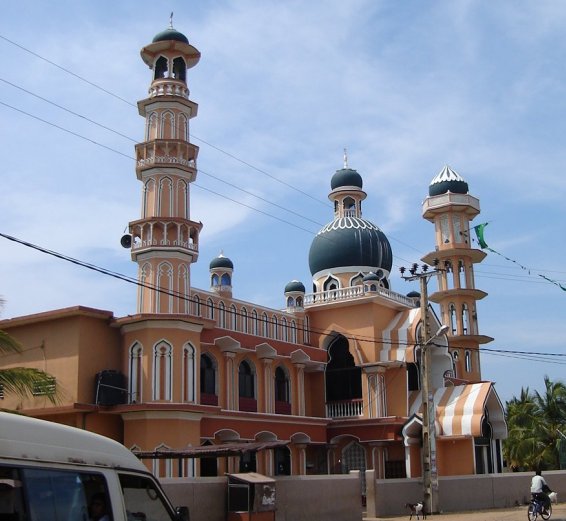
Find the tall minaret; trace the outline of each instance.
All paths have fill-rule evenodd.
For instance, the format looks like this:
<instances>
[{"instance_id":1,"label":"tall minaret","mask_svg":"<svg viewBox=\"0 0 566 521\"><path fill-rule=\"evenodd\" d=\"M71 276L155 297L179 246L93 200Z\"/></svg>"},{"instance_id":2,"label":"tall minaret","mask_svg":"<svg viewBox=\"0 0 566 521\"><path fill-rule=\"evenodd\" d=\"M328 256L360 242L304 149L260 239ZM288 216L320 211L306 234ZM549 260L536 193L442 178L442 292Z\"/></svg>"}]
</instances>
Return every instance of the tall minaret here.
<instances>
[{"instance_id":1,"label":"tall minaret","mask_svg":"<svg viewBox=\"0 0 566 521\"><path fill-rule=\"evenodd\" d=\"M197 104L189 100L189 92L185 72L199 61L200 53L190 44L185 36L172 27L172 14L170 28L154 36L152 43L141 49L141 57L153 72L148 98L138 102L139 114L146 118L145 141L136 145L136 175L143 182L141 219L131 222L129 228L132 239L131 250L132 260L138 263L138 280L145 285L138 289L138 313L189 313L190 265L198 259L199 233L203 224L190 220L190 183L196 179L198 147L189 142L189 120L197 115Z\"/></svg>"},{"instance_id":2,"label":"tall minaret","mask_svg":"<svg viewBox=\"0 0 566 521\"><path fill-rule=\"evenodd\" d=\"M479 200L468 193L468 185L462 177L447 166L432 180L429 189L429 195L423 203L423 217L435 224L436 249L421 259L431 265L437 259L439 263L438 290L430 295L430 300L441 305L441 321L450 328L448 336L450 349L453 358L455 377L470 381L481 381L479 345L492 341L494 338L479 334L476 303L488 294L483 291L475 288L474 275L474 264L482 262L486 255L483 251L471 247L470 223L480 212Z\"/></svg>"}]
</instances>

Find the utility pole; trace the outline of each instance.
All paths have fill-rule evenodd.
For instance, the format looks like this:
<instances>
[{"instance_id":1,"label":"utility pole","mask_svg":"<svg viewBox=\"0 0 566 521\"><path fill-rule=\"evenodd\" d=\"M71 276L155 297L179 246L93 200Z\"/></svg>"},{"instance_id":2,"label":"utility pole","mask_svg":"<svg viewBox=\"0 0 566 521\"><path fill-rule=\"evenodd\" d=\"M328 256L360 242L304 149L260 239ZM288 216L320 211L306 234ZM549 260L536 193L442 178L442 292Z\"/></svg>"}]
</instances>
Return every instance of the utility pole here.
<instances>
[{"instance_id":1,"label":"utility pole","mask_svg":"<svg viewBox=\"0 0 566 521\"><path fill-rule=\"evenodd\" d=\"M425 512L430 514L438 512L438 500L437 495L438 485L436 454L435 415L434 392L431 383L431 354L430 349L432 341L446 333L448 327L444 325L432 336L429 330L429 306L427 285L430 278L439 271L435 267L434 271L428 271L428 265L422 265L422 271L418 272L418 265L414 263L409 272L410 276L404 276L405 268L400 268L402 278L409 281L419 280L420 287L421 334L418 340L421 351L420 356L420 369L422 412L422 457L423 497Z\"/></svg>"}]
</instances>

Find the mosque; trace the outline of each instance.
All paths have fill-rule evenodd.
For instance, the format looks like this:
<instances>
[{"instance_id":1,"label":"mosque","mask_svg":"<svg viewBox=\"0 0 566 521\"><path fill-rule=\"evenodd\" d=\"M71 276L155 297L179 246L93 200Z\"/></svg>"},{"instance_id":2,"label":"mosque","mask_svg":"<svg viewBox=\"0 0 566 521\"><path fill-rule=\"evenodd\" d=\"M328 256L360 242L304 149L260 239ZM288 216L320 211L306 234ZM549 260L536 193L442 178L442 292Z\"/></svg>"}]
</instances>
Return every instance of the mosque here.
<instances>
[{"instance_id":1,"label":"mosque","mask_svg":"<svg viewBox=\"0 0 566 521\"><path fill-rule=\"evenodd\" d=\"M474 286L474 267L486 254L471 246L470 223L480 212L479 200L470 194L467 182L448 166L432 179L422 206L422 217L434 225L434 247L422 260L431 269L420 280L437 279L436 292L400 294L391 289L392 248L381 228L361 216L365 197L362 176L346 163L329 178L333 215L313 240L308 257L312 280L312 293L300 281L292 280L282 290L281 310L237 299L233 294L234 262L222 254L210 261L210 288L198 289L191 286L191 267L199 258L199 237L203 224L191 216L191 185L197 177L198 147L191 142L189 121L197 115L198 105L189 98L187 71L198 63L200 54L184 35L170 26L140 51L143 62L152 70L148 97L138 102L139 113L145 120L145 140L135 146L136 174L142 189L141 216L129 223L129 233L121 239L138 268L137 312L120 318L109 311L78 306L4 320L0 327L22 343L24 354L1 357L0 368L26 365L52 373L62 398L55 406L45 399L41 388L26 400L2 394L2 406L30 415L104 434L132 449L160 477L215 476L230 472L256 471L269 476L321 474L373 469L377 478L421 477L423 470L423 397L433 417L425 426L432 439L430 459L439 476L502 472L502 442L507 433L503 408L492 382L481 380L480 346L493 339L479 333L476 304L488 294ZM425 346L431 358L423 372ZM422 392L426 378L429 392Z\"/></svg>"}]
</instances>

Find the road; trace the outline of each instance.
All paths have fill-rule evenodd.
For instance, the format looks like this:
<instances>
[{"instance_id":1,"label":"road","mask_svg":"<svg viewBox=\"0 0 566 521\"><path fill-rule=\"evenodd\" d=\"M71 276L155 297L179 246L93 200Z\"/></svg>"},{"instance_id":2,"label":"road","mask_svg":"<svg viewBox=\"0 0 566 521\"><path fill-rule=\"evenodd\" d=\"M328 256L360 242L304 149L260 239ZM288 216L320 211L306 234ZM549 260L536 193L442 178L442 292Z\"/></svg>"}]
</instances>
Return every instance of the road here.
<instances>
[{"instance_id":1,"label":"road","mask_svg":"<svg viewBox=\"0 0 566 521\"><path fill-rule=\"evenodd\" d=\"M467 512L451 512L427 516L427 521L516 521L527 521L527 506L525 506L502 509ZM566 503L553 504L553 513L550 521L566 521ZM372 518L364 518L364 521L400 521L409 519L409 513L403 516ZM414 515L412 520L415 521Z\"/></svg>"}]
</instances>

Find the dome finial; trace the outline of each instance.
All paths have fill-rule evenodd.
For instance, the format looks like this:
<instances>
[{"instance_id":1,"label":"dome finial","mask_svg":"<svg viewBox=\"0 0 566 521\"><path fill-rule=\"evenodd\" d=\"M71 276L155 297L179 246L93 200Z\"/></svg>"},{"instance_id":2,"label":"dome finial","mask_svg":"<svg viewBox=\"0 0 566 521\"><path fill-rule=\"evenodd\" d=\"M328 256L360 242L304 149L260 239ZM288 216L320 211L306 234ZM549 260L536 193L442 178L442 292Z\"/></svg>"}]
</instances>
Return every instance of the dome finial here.
<instances>
[{"instance_id":1,"label":"dome finial","mask_svg":"<svg viewBox=\"0 0 566 521\"><path fill-rule=\"evenodd\" d=\"M175 13L171 12L170 17L170 28L173 29L173 14Z\"/></svg>"},{"instance_id":2,"label":"dome finial","mask_svg":"<svg viewBox=\"0 0 566 521\"><path fill-rule=\"evenodd\" d=\"M347 148L344 148L344 153L343 157L344 169L348 169L348 159Z\"/></svg>"}]
</instances>

